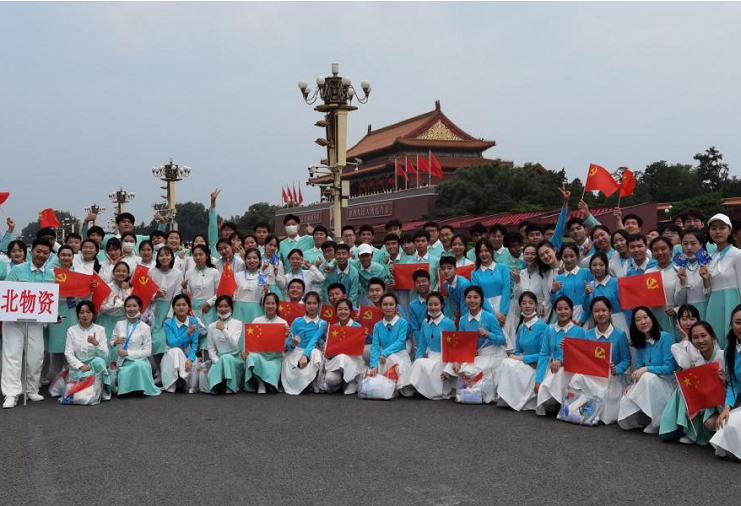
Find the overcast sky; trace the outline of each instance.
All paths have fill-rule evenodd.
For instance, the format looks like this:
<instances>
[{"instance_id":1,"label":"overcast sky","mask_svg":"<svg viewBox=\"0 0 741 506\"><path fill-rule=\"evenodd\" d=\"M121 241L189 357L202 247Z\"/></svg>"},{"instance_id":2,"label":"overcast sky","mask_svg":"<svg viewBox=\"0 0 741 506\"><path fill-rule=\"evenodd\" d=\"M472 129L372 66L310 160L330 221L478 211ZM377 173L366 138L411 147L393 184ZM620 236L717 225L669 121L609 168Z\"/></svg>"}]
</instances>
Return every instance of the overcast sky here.
<instances>
[{"instance_id":1,"label":"overcast sky","mask_svg":"<svg viewBox=\"0 0 741 506\"><path fill-rule=\"evenodd\" d=\"M241 214L252 202L279 202L281 183L305 181L308 167L325 154L313 141L322 132L312 125L320 116L304 103L295 83L330 73L330 62L339 61L341 75L372 81L371 101L349 116L349 143L355 144L371 124L376 128L431 110L439 98L444 112L468 133L498 142L485 156L523 162L539 162L551 169L566 168L570 177L583 176L590 161L614 169L623 164L638 170L659 159L692 164L693 154L715 144L724 155L733 175L741 174L741 3L482 4L478 3L254 3L4 4L0 4L0 191L11 191L11 199L1 208L23 226L49 205L82 216L84 205L95 202L111 207L106 195L121 186L137 194L128 209L147 221L160 192L150 166L165 163L170 155L193 169L191 177L177 186L178 200L200 200L206 205L211 188L223 188L218 211L226 215ZM306 200L317 200L319 191L303 187Z\"/></svg>"}]
</instances>

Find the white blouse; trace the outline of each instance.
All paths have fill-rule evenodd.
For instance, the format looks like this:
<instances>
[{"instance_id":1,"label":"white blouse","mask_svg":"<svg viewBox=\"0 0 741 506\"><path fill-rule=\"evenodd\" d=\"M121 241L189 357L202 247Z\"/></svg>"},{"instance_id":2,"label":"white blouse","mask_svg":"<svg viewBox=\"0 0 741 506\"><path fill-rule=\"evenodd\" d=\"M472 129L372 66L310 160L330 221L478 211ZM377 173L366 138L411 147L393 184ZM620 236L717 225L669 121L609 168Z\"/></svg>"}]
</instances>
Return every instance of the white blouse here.
<instances>
[{"instance_id":1,"label":"white blouse","mask_svg":"<svg viewBox=\"0 0 741 506\"><path fill-rule=\"evenodd\" d=\"M182 272L174 268L164 272L157 268L153 268L149 274L151 278L159 287L162 292L164 292L164 297L158 298L155 301L171 301L182 290L181 285L183 278Z\"/></svg>"},{"instance_id":2,"label":"white blouse","mask_svg":"<svg viewBox=\"0 0 741 506\"><path fill-rule=\"evenodd\" d=\"M94 273L95 260L86 261L82 259L82 257L76 255L73 259L73 268L75 272L81 273L90 275Z\"/></svg>"},{"instance_id":3,"label":"white blouse","mask_svg":"<svg viewBox=\"0 0 741 506\"><path fill-rule=\"evenodd\" d=\"M237 290L235 293L234 300L240 302L246 302L259 303L262 299L264 292L264 287L259 285L260 275L258 271L250 273L246 270L235 275L235 279L237 283Z\"/></svg>"},{"instance_id":4,"label":"white blouse","mask_svg":"<svg viewBox=\"0 0 741 506\"><path fill-rule=\"evenodd\" d=\"M211 323L208 328L208 345L209 357L213 363L218 362L219 356L225 354L233 352L239 348L239 342L241 338L244 325L240 320L230 318L224 322L225 326L224 330L220 330L216 328L217 323L222 320Z\"/></svg>"},{"instance_id":5,"label":"white blouse","mask_svg":"<svg viewBox=\"0 0 741 506\"><path fill-rule=\"evenodd\" d=\"M712 259L708 268L711 274L712 282L712 291L716 291L728 289L741 289L741 250L731 245L726 253L721 258L721 252L717 251L712 255Z\"/></svg>"},{"instance_id":6,"label":"white blouse","mask_svg":"<svg viewBox=\"0 0 741 506\"><path fill-rule=\"evenodd\" d=\"M67 333L65 347L65 357L70 367L78 371L84 364L82 363L93 359L99 357L107 361L109 353L108 344L104 327L94 324L85 329L79 324L69 327ZM86 340L90 335L94 335L98 342L98 346L94 346Z\"/></svg>"},{"instance_id":7,"label":"white blouse","mask_svg":"<svg viewBox=\"0 0 741 506\"><path fill-rule=\"evenodd\" d=\"M678 366L683 370L687 369L708 363L704 358L699 350L693 345L688 338L682 341L671 345L671 352ZM715 347L715 357L710 361L714 361L719 364L720 370L725 370L724 352L720 349L716 342Z\"/></svg>"},{"instance_id":8,"label":"white blouse","mask_svg":"<svg viewBox=\"0 0 741 506\"><path fill-rule=\"evenodd\" d=\"M144 358L151 356L152 347L151 330L149 326L142 321L139 321L130 338L127 351L129 357L133 359ZM114 329L109 344L111 348L114 348L114 341L121 337L126 338L127 334L127 322L130 331L134 324L129 323L128 319L118 321ZM123 344L119 344L120 348L123 349Z\"/></svg>"},{"instance_id":9,"label":"white blouse","mask_svg":"<svg viewBox=\"0 0 741 506\"><path fill-rule=\"evenodd\" d=\"M108 283L108 285L111 289L111 292L101 305L100 311L108 315L119 317L124 316L124 304L125 300L131 293L132 289L131 287L124 289L118 286L115 282Z\"/></svg>"},{"instance_id":10,"label":"white blouse","mask_svg":"<svg viewBox=\"0 0 741 506\"><path fill-rule=\"evenodd\" d=\"M201 300L205 299L207 303L211 306L215 303L216 297L216 293L220 279L220 274L218 270L214 268L205 267L204 269L199 269L195 267L188 271L185 277L187 283L187 287L193 300Z\"/></svg>"}]
</instances>

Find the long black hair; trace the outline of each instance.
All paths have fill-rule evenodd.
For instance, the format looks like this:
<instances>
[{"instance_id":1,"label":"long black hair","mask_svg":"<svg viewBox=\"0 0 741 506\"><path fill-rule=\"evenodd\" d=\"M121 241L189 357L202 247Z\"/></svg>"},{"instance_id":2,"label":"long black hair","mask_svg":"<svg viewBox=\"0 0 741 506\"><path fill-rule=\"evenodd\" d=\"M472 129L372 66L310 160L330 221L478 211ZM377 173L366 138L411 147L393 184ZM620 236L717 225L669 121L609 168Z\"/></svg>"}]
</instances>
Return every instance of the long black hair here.
<instances>
[{"instance_id":1,"label":"long black hair","mask_svg":"<svg viewBox=\"0 0 741 506\"><path fill-rule=\"evenodd\" d=\"M649 308L644 306L638 306L633 311L629 331L630 331L631 345L638 349L646 348L647 343L647 339L645 335L636 328L635 318L638 311L643 310L652 321L652 326L649 332L651 338L658 342L660 338L662 329L655 315L651 312Z\"/></svg>"},{"instance_id":2,"label":"long black hair","mask_svg":"<svg viewBox=\"0 0 741 506\"><path fill-rule=\"evenodd\" d=\"M98 243L91 239L86 239L81 242L81 249L87 243L94 244L96 253L93 257L94 263L94 272L98 273L101 267L100 263L97 257L99 252L100 248Z\"/></svg>"},{"instance_id":3,"label":"long black hair","mask_svg":"<svg viewBox=\"0 0 741 506\"><path fill-rule=\"evenodd\" d=\"M552 249L556 258L558 258L556 249L552 242L547 240L543 240L536 245L536 259L538 267L539 274L544 278L546 273L551 270L551 266L544 263L541 259L539 253L540 249L545 246Z\"/></svg>"},{"instance_id":4,"label":"long black hair","mask_svg":"<svg viewBox=\"0 0 741 506\"><path fill-rule=\"evenodd\" d=\"M209 268L214 268L213 264L211 260L211 253L207 246L202 244L198 244L193 246L191 251L191 255L197 250L201 250L206 256L205 265Z\"/></svg>"},{"instance_id":5,"label":"long black hair","mask_svg":"<svg viewBox=\"0 0 741 506\"><path fill-rule=\"evenodd\" d=\"M726 371L726 375L729 386L733 389L735 381L735 365L737 352L736 349L737 344L741 341L736 335L733 330L732 323L735 314L741 311L741 305L737 305L733 310L730 319L731 321L729 331L727 335L727 342L725 351Z\"/></svg>"},{"instance_id":6,"label":"long black hair","mask_svg":"<svg viewBox=\"0 0 741 506\"><path fill-rule=\"evenodd\" d=\"M518 305L521 305L522 301L526 296L530 298L535 301L536 307L536 317L537 315L537 305L538 301L537 297L533 292L529 291L525 291L518 297ZM516 332L518 332L520 327L524 321L524 316L521 312L519 322L517 326Z\"/></svg>"},{"instance_id":7,"label":"long black hair","mask_svg":"<svg viewBox=\"0 0 741 506\"><path fill-rule=\"evenodd\" d=\"M486 247L490 251L492 256L492 260L494 260L494 249L492 243L487 238L481 238L476 244L474 249L475 253L475 257L476 259L475 263L477 270L481 265L480 252L482 247Z\"/></svg>"},{"instance_id":8,"label":"long black hair","mask_svg":"<svg viewBox=\"0 0 741 506\"><path fill-rule=\"evenodd\" d=\"M440 302L441 306L441 312L444 308L445 304L445 299L443 295L439 292L434 291L429 293L426 300L427 300L428 302L431 297L437 298ZM427 311L427 321L430 322L433 320L432 316Z\"/></svg>"}]
</instances>

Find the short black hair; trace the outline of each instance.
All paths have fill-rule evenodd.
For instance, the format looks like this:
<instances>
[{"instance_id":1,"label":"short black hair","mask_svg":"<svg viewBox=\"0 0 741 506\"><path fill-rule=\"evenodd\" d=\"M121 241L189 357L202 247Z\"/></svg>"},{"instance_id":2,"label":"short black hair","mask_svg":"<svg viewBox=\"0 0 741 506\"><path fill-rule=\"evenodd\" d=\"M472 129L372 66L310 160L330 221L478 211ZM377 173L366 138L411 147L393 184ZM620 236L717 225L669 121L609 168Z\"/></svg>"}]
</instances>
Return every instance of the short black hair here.
<instances>
[{"instance_id":1,"label":"short black hair","mask_svg":"<svg viewBox=\"0 0 741 506\"><path fill-rule=\"evenodd\" d=\"M430 227L434 228L439 231L440 229L440 227L438 223L433 221L427 221L423 226L424 229Z\"/></svg>"},{"instance_id":2,"label":"short black hair","mask_svg":"<svg viewBox=\"0 0 741 506\"><path fill-rule=\"evenodd\" d=\"M355 235L356 231L355 228L351 225L346 225L342 227L341 232L342 233L343 233L347 230L351 230Z\"/></svg>"},{"instance_id":3,"label":"short black hair","mask_svg":"<svg viewBox=\"0 0 741 506\"><path fill-rule=\"evenodd\" d=\"M312 237L315 233L319 232L323 232L326 236L329 236L329 232L327 228L322 225L317 225L312 232Z\"/></svg>"},{"instance_id":4,"label":"short black hair","mask_svg":"<svg viewBox=\"0 0 741 506\"><path fill-rule=\"evenodd\" d=\"M648 245L647 240L647 239L643 234L637 233L635 234L630 234L626 239L626 241L628 245L632 242L641 241L647 246Z\"/></svg>"},{"instance_id":5,"label":"short black hair","mask_svg":"<svg viewBox=\"0 0 741 506\"><path fill-rule=\"evenodd\" d=\"M403 233L400 238L400 244L411 243L409 242L413 243L414 241L414 235L408 232L407 233Z\"/></svg>"},{"instance_id":6,"label":"short black hair","mask_svg":"<svg viewBox=\"0 0 741 506\"><path fill-rule=\"evenodd\" d=\"M337 282L333 283L331 283L327 288L327 295L331 290L336 289L340 289L342 293L346 295L347 293L346 287L341 283Z\"/></svg>"},{"instance_id":7,"label":"short black hair","mask_svg":"<svg viewBox=\"0 0 741 506\"><path fill-rule=\"evenodd\" d=\"M525 229L526 236L527 235L528 235L532 232L537 232L535 231L542 233L545 231L543 229L539 224L535 223L528 223Z\"/></svg>"},{"instance_id":8,"label":"short black hair","mask_svg":"<svg viewBox=\"0 0 741 506\"><path fill-rule=\"evenodd\" d=\"M283 222L284 226L288 221L292 220L296 221L297 224L300 224L300 218L297 216L293 214L288 214L284 217Z\"/></svg>"},{"instance_id":9,"label":"short black hair","mask_svg":"<svg viewBox=\"0 0 741 506\"><path fill-rule=\"evenodd\" d=\"M441 232L444 229L448 229L453 233L455 233L455 229L451 225L445 224L439 227Z\"/></svg>"},{"instance_id":10,"label":"short black hair","mask_svg":"<svg viewBox=\"0 0 741 506\"><path fill-rule=\"evenodd\" d=\"M506 248L516 243L523 244L523 238L520 233L515 231L516 232L508 232L505 236L503 240L503 244Z\"/></svg>"},{"instance_id":11,"label":"short black hair","mask_svg":"<svg viewBox=\"0 0 741 506\"><path fill-rule=\"evenodd\" d=\"M65 244L69 242L70 239L76 239L82 241L82 238L80 234L75 233L71 233L67 235L65 239Z\"/></svg>"},{"instance_id":12,"label":"short black hair","mask_svg":"<svg viewBox=\"0 0 741 506\"><path fill-rule=\"evenodd\" d=\"M261 222L258 222L254 225L253 230L255 231L260 228L263 228L270 232L270 228L268 223L263 221L259 221Z\"/></svg>"},{"instance_id":13,"label":"short black hair","mask_svg":"<svg viewBox=\"0 0 741 506\"><path fill-rule=\"evenodd\" d=\"M489 233L490 235L495 233L496 232L500 232L503 236L507 234L507 229L501 224L493 224L489 229Z\"/></svg>"},{"instance_id":14,"label":"short black hair","mask_svg":"<svg viewBox=\"0 0 741 506\"><path fill-rule=\"evenodd\" d=\"M133 224L135 223L135 219L134 215L128 212L124 212L119 214L118 214L115 219L115 223L118 225L121 221L125 219L129 220Z\"/></svg>"},{"instance_id":15,"label":"short black hair","mask_svg":"<svg viewBox=\"0 0 741 506\"><path fill-rule=\"evenodd\" d=\"M700 219L703 223L706 221L706 217L704 213L698 209L694 208L686 209L682 214L682 219L684 223L690 216Z\"/></svg>"},{"instance_id":16,"label":"short black hair","mask_svg":"<svg viewBox=\"0 0 741 506\"><path fill-rule=\"evenodd\" d=\"M482 224L482 223L478 222L469 228L469 232L471 235L476 234L485 234L487 231L486 227Z\"/></svg>"},{"instance_id":17,"label":"short black hair","mask_svg":"<svg viewBox=\"0 0 741 506\"><path fill-rule=\"evenodd\" d=\"M585 226L584 221L584 220L578 217L573 217L567 221L566 226L566 231L570 231L571 227L574 225L579 225L583 227Z\"/></svg>"},{"instance_id":18,"label":"short black hair","mask_svg":"<svg viewBox=\"0 0 741 506\"><path fill-rule=\"evenodd\" d=\"M56 238L56 230L53 228L49 227L45 227L37 231L36 236L37 239L43 237L52 236Z\"/></svg>"},{"instance_id":19,"label":"short black hair","mask_svg":"<svg viewBox=\"0 0 741 506\"><path fill-rule=\"evenodd\" d=\"M91 227L87 230L87 235L88 239L92 234L98 234L102 237L106 236L105 235L105 232L102 227L96 225Z\"/></svg>"},{"instance_id":20,"label":"short black hair","mask_svg":"<svg viewBox=\"0 0 741 506\"><path fill-rule=\"evenodd\" d=\"M39 238L34 240L31 247L31 250L35 249L38 246L42 246L47 247L51 251L52 247L51 243L48 241L44 239Z\"/></svg>"},{"instance_id":21,"label":"short black hair","mask_svg":"<svg viewBox=\"0 0 741 506\"><path fill-rule=\"evenodd\" d=\"M385 226L385 230L387 231L391 228L393 227L397 227L402 228L402 226L401 222L397 219L393 219L386 222Z\"/></svg>"},{"instance_id":22,"label":"short black hair","mask_svg":"<svg viewBox=\"0 0 741 506\"><path fill-rule=\"evenodd\" d=\"M302 288L302 291L305 290L306 286L304 282L304 281L299 278L294 278L288 283L287 287L291 288L290 287L291 285L297 283L301 284Z\"/></svg>"},{"instance_id":23,"label":"short black hair","mask_svg":"<svg viewBox=\"0 0 741 506\"><path fill-rule=\"evenodd\" d=\"M168 238L172 235L177 235L180 242L182 242L182 237L181 233L177 230L169 230L166 235L166 239L170 239Z\"/></svg>"},{"instance_id":24,"label":"short black hair","mask_svg":"<svg viewBox=\"0 0 741 506\"><path fill-rule=\"evenodd\" d=\"M227 221L221 224L220 230L227 229L233 230L234 232L238 232L237 224L231 221Z\"/></svg>"},{"instance_id":25,"label":"short black hair","mask_svg":"<svg viewBox=\"0 0 741 506\"><path fill-rule=\"evenodd\" d=\"M336 243L330 240L328 240L323 243L322 243L321 247L322 251L329 250L327 249L332 249L334 252L336 249Z\"/></svg>"},{"instance_id":26,"label":"short black hair","mask_svg":"<svg viewBox=\"0 0 741 506\"><path fill-rule=\"evenodd\" d=\"M430 239L430 233L425 230L418 230L414 232L413 239L415 242L417 238L424 237L429 243Z\"/></svg>"},{"instance_id":27,"label":"short black hair","mask_svg":"<svg viewBox=\"0 0 741 506\"><path fill-rule=\"evenodd\" d=\"M427 279L427 280L431 280L430 273L426 270L422 269L418 269L412 274L413 281L416 281L418 278L423 277Z\"/></svg>"},{"instance_id":28,"label":"short black hair","mask_svg":"<svg viewBox=\"0 0 741 506\"><path fill-rule=\"evenodd\" d=\"M384 238L383 242L385 243L383 244L390 242L396 242L400 243L400 239L399 235L395 234L387 234Z\"/></svg>"},{"instance_id":29,"label":"short black hair","mask_svg":"<svg viewBox=\"0 0 741 506\"><path fill-rule=\"evenodd\" d=\"M160 237L166 239L167 236L166 235L164 231L158 230L154 230L150 235L150 240L151 240L155 237Z\"/></svg>"},{"instance_id":30,"label":"short black hair","mask_svg":"<svg viewBox=\"0 0 741 506\"><path fill-rule=\"evenodd\" d=\"M344 243L340 243L335 246L335 251L337 251L344 250L349 252L350 250L350 246Z\"/></svg>"},{"instance_id":31,"label":"short black hair","mask_svg":"<svg viewBox=\"0 0 741 506\"><path fill-rule=\"evenodd\" d=\"M380 278L376 277L374 277L370 279L368 283L368 288L372 285L379 285L383 287L385 289L386 286L384 281Z\"/></svg>"},{"instance_id":32,"label":"short black hair","mask_svg":"<svg viewBox=\"0 0 741 506\"><path fill-rule=\"evenodd\" d=\"M625 223L627 220L632 219L636 220L637 223L639 228L642 228L643 224L643 220L637 215L632 213L627 215L622 218L622 222Z\"/></svg>"},{"instance_id":33,"label":"short black hair","mask_svg":"<svg viewBox=\"0 0 741 506\"><path fill-rule=\"evenodd\" d=\"M439 263L440 268L444 265L451 265L454 267L456 266L456 262L455 257L449 255L445 255L440 258Z\"/></svg>"},{"instance_id":34,"label":"short black hair","mask_svg":"<svg viewBox=\"0 0 741 506\"><path fill-rule=\"evenodd\" d=\"M372 234L376 233L374 232L374 228L371 225L367 224L362 224L359 229L359 233L367 232L371 232Z\"/></svg>"}]
</instances>

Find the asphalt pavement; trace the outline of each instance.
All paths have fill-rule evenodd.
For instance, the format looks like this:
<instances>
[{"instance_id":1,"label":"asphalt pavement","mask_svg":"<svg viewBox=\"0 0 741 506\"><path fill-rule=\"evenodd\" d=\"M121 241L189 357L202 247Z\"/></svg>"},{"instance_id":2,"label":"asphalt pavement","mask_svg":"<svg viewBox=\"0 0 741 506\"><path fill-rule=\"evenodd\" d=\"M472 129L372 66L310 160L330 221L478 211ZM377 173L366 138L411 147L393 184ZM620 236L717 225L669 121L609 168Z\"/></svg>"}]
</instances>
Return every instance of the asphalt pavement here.
<instances>
[{"instance_id":1,"label":"asphalt pavement","mask_svg":"<svg viewBox=\"0 0 741 506\"><path fill-rule=\"evenodd\" d=\"M0 505L175 505L429 505L442 506L484 504L555 505L593 504L602 506L636 504L668 505L739 504L741 493L741 463L716 458L710 448L663 442L658 436L624 431L616 426L583 427L493 406L459 405L450 401L399 398L391 401L363 401L354 396L305 394L301 396L240 394L216 396L178 393L151 398L116 399L98 406L63 406L53 399L0 411Z\"/></svg>"}]
</instances>

